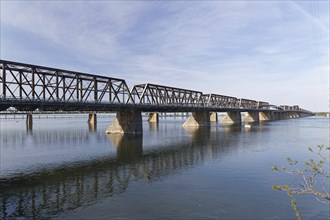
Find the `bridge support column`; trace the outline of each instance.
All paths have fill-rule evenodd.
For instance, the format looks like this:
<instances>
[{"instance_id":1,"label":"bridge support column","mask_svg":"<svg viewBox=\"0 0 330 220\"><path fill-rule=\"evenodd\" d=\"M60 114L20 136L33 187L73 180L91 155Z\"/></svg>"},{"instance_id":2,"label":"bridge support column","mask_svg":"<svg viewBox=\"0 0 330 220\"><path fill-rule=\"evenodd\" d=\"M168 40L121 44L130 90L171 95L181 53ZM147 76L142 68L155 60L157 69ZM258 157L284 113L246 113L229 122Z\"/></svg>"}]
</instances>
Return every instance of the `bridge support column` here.
<instances>
[{"instance_id":1,"label":"bridge support column","mask_svg":"<svg viewBox=\"0 0 330 220\"><path fill-rule=\"evenodd\" d=\"M259 112L259 120L262 121L267 121L272 120L271 115L271 113L269 112Z\"/></svg>"},{"instance_id":2,"label":"bridge support column","mask_svg":"<svg viewBox=\"0 0 330 220\"><path fill-rule=\"evenodd\" d=\"M278 120L283 120L283 112L279 112L278 115Z\"/></svg>"},{"instance_id":3,"label":"bridge support column","mask_svg":"<svg viewBox=\"0 0 330 220\"><path fill-rule=\"evenodd\" d=\"M271 115L272 120L279 120L278 116L278 112L272 112Z\"/></svg>"},{"instance_id":4,"label":"bridge support column","mask_svg":"<svg viewBox=\"0 0 330 220\"><path fill-rule=\"evenodd\" d=\"M93 113L90 113L89 116L88 121L89 131L94 132L96 131L97 125L97 115L94 111Z\"/></svg>"},{"instance_id":5,"label":"bridge support column","mask_svg":"<svg viewBox=\"0 0 330 220\"><path fill-rule=\"evenodd\" d=\"M209 115L210 119L210 122L218 122L218 117L217 112L211 112L209 113L210 117Z\"/></svg>"},{"instance_id":6,"label":"bridge support column","mask_svg":"<svg viewBox=\"0 0 330 220\"><path fill-rule=\"evenodd\" d=\"M185 127L197 127L206 126L210 126L210 116L208 111L198 111L196 112L192 112L192 115L190 116L189 117L182 126Z\"/></svg>"},{"instance_id":7,"label":"bridge support column","mask_svg":"<svg viewBox=\"0 0 330 220\"><path fill-rule=\"evenodd\" d=\"M243 121L244 123L259 122L259 112L247 112L247 114L244 118Z\"/></svg>"},{"instance_id":8,"label":"bridge support column","mask_svg":"<svg viewBox=\"0 0 330 220\"><path fill-rule=\"evenodd\" d=\"M142 133L143 130L142 125L142 118L141 111L129 110L123 110L117 112L116 118L108 128L107 127L106 133Z\"/></svg>"},{"instance_id":9,"label":"bridge support column","mask_svg":"<svg viewBox=\"0 0 330 220\"><path fill-rule=\"evenodd\" d=\"M27 113L26 116L26 124L27 130L32 130L33 124L33 120L32 113Z\"/></svg>"},{"instance_id":10,"label":"bridge support column","mask_svg":"<svg viewBox=\"0 0 330 220\"><path fill-rule=\"evenodd\" d=\"M227 112L227 115L222 119L220 123L225 124L241 124L241 113L238 111L234 111L232 112Z\"/></svg>"},{"instance_id":11,"label":"bridge support column","mask_svg":"<svg viewBox=\"0 0 330 220\"><path fill-rule=\"evenodd\" d=\"M288 119L289 117L288 112L283 112L282 115L282 119Z\"/></svg>"},{"instance_id":12,"label":"bridge support column","mask_svg":"<svg viewBox=\"0 0 330 220\"><path fill-rule=\"evenodd\" d=\"M153 123L158 123L159 120L159 116L157 112L150 112L149 115L148 122Z\"/></svg>"},{"instance_id":13,"label":"bridge support column","mask_svg":"<svg viewBox=\"0 0 330 220\"><path fill-rule=\"evenodd\" d=\"M97 123L97 114L94 112L89 114L88 122L89 124L93 124L96 125Z\"/></svg>"}]
</instances>

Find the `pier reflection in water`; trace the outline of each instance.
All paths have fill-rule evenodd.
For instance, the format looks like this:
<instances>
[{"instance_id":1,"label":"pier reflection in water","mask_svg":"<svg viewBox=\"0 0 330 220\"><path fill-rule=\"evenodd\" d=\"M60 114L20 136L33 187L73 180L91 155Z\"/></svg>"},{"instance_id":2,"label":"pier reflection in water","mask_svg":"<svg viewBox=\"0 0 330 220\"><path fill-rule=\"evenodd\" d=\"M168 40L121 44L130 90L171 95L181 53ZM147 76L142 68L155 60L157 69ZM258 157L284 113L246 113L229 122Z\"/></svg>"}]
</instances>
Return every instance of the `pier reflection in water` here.
<instances>
[{"instance_id":1,"label":"pier reflection in water","mask_svg":"<svg viewBox=\"0 0 330 220\"><path fill-rule=\"evenodd\" d=\"M276 199L282 198L280 193L273 195L271 187L272 179L265 183L268 178L273 178L268 169L275 162L267 162L267 154L273 156L274 148L265 143L277 141L273 145L285 144L278 142L280 136L287 146L288 142L297 140L295 132L300 134L303 143L305 135L303 126L291 126L289 122L269 124L252 124L251 127L223 126L212 124L210 128L188 129L181 128L182 120L167 119L156 125L144 123L144 133L137 135L105 134L104 131L108 124L100 122L97 130L89 128L85 123L69 121L63 126L60 122L52 121L54 127L35 125L32 132L28 132L14 123L2 124L0 141L1 151L0 206L0 219L30 218L41 219L55 217L71 217L67 213L78 212L77 217L95 217L93 209L86 215L79 212L106 201L103 208L107 210L111 209L114 214L127 213L118 217L145 217L146 212L124 211L126 202L122 197L130 197L139 183L144 184L137 199L142 199L141 194L153 203L163 204L164 194L170 194L167 206L154 206L149 208L159 211L159 217L178 217L180 213L170 211L179 204L175 195L186 190L167 187L150 195L150 190L156 185L158 190L162 182L170 180L182 181L189 194L188 198L182 197L189 208L179 207L185 217L194 217L189 213L194 213L194 205L189 206L194 187L193 183L200 184L195 196L201 204L205 203L204 209L198 209L199 218L207 218L213 211L213 217L241 218L250 213L249 217L272 217L280 208L281 217L294 217L290 206L277 205ZM256 205L248 205L247 200L251 198L254 194L253 200ZM136 207L153 206L144 200L146 204L136 205ZM198 173L201 167L206 167L206 173ZM314 139L321 134L323 130L315 132ZM240 214L236 211L236 205L240 205ZM260 187L253 192L252 185ZM245 191L250 185L252 192ZM258 206L265 205L262 212ZM219 167L219 161L228 161L223 163ZM267 197L275 198L273 203ZM160 201L154 198L161 196ZM164 215L164 209L169 210ZM191 177L188 173L195 173ZM183 175L184 179L177 178ZM239 198L234 196L239 193ZM112 204L111 199L116 200Z\"/></svg>"},{"instance_id":2,"label":"pier reflection in water","mask_svg":"<svg viewBox=\"0 0 330 220\"><path fill-rule=\"evenodd\" d=\"M143 134L131 135L95 133L92 136L90 132L97 132L93 129L85 130L39 130L27 133L22 132L2 131L1 136L1 145L11 147L23 146L27 143L41 150L42 146L48 146L47 150L57 147L61 148L61 144L65 143L66 146L80 146L87 143L112 144L115 148L116 153L107 155L97 159L67 165L53 166L47 169L41 168L28 172L15 172L11 174L9 170L2 170L5 175L0 182L0 219L23 217L30 218L46 218L67 211L91 204L102 197L110 197L124 192L129 185L130 181L141 180L148 182L152 182L165 175L170 175L178 170L195 166L203 162L206 157L215 157L235 146L238 139L224 137L230 132L236 132L238 128L227 128L222 132L213 132L209 129L200 129L182 130L186 138L178 138L171 144L168 140L163 144L158 142L156 147L149 146L143 154ZM163 139L172 138L166 136L163 130ZM158 132L154 124L151 130Z\"/></svg>"}]
</instances>

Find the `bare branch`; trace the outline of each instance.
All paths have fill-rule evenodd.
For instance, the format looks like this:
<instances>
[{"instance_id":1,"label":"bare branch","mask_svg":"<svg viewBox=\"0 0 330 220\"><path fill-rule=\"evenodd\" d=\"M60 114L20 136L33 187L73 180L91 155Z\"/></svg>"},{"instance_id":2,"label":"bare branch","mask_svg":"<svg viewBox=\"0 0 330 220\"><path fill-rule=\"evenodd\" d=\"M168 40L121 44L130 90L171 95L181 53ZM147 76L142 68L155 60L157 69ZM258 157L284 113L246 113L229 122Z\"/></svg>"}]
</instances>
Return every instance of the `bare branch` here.
<instances>
[{"instance_id":1,"label":"bare branch","mask_svg":"<svg viewBox=\"0 0 330 220\"><path fill-rule=\"evenodd\" d=\"M329 155L330 151L330 147L326 147L323 145L318 145L316 150L310 147L307 149L313 154L319 158L319 160L310 159L309 161L305 162L305 168L303 169L297 167L289 172L286 167L282 167L282 172L299 176L302 178L301 185L298 187L291 187L286 184L280 185L273 185L273 189L283 191L287 193L291 200L291 204L295 212L297 219L302 219L297 209L295 197L294 199L293 194L299 195L304 194L311 194L315 196L317 200L323 203L330 204L330 200L329 189L326 188L326 185L323 181L322 187L318 186L317 177L324 179L330 179L330 172L323 168L325 164L330 170ZM296 166L299 162L288 157L286 159L289 166ZM272 171L279 171L278 166L273 166ZM322 192L315 188L322 188Z\"/></svg>"}]
</instances>

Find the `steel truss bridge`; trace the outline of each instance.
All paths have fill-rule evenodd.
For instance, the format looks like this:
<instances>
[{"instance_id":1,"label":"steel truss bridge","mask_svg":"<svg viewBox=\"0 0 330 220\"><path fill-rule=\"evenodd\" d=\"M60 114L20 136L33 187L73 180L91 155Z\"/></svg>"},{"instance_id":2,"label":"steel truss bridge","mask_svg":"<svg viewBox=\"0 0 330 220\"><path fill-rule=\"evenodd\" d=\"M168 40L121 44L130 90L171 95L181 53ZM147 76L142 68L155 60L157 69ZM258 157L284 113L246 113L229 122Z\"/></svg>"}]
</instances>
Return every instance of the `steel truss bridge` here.
<instances>
[{"instance_id":1,"label":"steel truss bridge","mask_svg":"<svg viewBox=\"0 0 330 220\"><path fill-rule=\"evenodd\" d=\"M314 113L296 106L272 105L267 102L227 96L216 94L205 94L200 91L197 91L147 83L133 86L130 90L125 80L116 78L40 66L15 62L4 60L0 60L0 112L12 107L20 111L33 111L37 109L40 111L115 111L129 109L133 109L141 111L150 112L156 111L163 112L189 112L201 110L205 110L217 112L226 112L236 110L241 112L248 111L257 111L264 110L294 112L310 115Z\"/></svg>"}]
</instances>

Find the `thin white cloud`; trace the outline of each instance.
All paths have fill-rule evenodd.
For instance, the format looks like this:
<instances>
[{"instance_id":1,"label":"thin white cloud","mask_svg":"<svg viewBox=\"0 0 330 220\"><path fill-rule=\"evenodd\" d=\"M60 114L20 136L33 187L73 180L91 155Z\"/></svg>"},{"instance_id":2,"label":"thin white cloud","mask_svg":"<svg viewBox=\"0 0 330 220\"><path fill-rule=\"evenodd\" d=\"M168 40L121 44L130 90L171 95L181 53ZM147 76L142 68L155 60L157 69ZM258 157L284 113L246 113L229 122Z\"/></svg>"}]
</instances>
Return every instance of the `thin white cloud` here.
<instances>
[{"instance_id":1,"label":"thin white cloud","mask_svg":"<svg viewBox=\"0 0 330 220\"><path fill-rule=\"evenodd\" d=\"M88 71L126 79L131 85L150 81L154 83L187 88L216 93L251 98L259 96L257 89L269 89L269 96L276 96L276 89L269 88L280 86L284 88L289 85L280 82L293 81L303 74L306 80L316 74L323 76L329 73L329 30L324 22L311 16L295 2L288 3L284 1L244 1L140 2L102 1L36 2L2 2L1 21L5 26L20 30L24 33L32 35L31 46L40 45L40 38L47 44L60 49L63 54L56 54L52 47L45 46L34 52L34 63L38 64L38 57L48 58L53 66L57 66L58 60L63 60L66 66L79 70ZM9 45L17 45L17 52L1 49L2 54L17 58L21 54L27 54L14 38L7 37L2 41ZM310 19L323 31L316 41L310 28ZM326 83L322 77L317 82L322 88ZM300 88L299 84L293 83L289 89ZM324 96L319 90L315 90L315 96ZM319 16L323 18L330 15L323 11ZM315 48L315 43L323 45ZM328 106L324 102L319 106ZM282 97L290 102L289 97Z\"/></svg>"},{"instance_id":2,"label":"thin white cloud","mask_svg":"<svg viewBox=\"0 0 330 220\"><path fill-rule=\"evenodd\" d=\"M308 19L312 20L312 22L314 22L317 26L318 27L327 34L329 35L330 29L329 31L329 26L327 26L321 22L321 20L317 19L319 18L313 16L305 10L305 9L295 2L291 0L292 1L289 1L291 4L293 6L300 12ZM310 2L313 3L313 2L314 1ZM316 3L315 1L314 3Z\"/></svg>"},{"instance_id":3,"label":"thin white cloud","mask_svg":"<svg viewBox=\"0 0 330 220\"><path fill-rule=\"evenodd\" d=\"M102 57L120 55L122 47L117 41L120 36L132 25L134 24L135 12L139 10L139 4L134 3L124 6L116 1L109 5L105 2L99 2L95 5L88 1L83 3L74 1L68 2L20 2L4 2L2 14L1 18L3 23L8 24L31 33L39 37L47 39L51 42L75 51L86 54L92 57L96 55Z\"/></svg>"}]
</instances>

